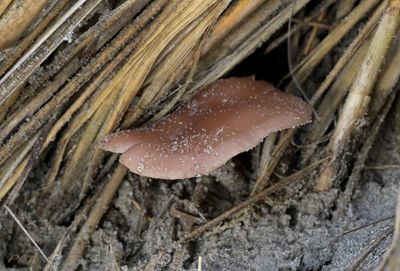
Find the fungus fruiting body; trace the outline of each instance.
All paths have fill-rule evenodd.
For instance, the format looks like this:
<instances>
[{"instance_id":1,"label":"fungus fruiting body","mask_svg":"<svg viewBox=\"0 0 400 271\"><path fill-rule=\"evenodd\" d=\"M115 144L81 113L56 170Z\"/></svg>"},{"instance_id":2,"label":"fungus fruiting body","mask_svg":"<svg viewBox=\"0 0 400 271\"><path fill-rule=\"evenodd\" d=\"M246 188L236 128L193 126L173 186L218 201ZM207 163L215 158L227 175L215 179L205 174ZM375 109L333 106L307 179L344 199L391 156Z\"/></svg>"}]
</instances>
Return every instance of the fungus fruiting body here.
<instances>
[{"instance_id":1,"label":"fungus fruiting body","mask_svg":"<svg viewBox=\"0 0 400 271\"><path fill-rule=\"evenodd\" d=\"M305 102L298 98L282 92L276 89L270 84L264 81L256 80L252 77L243 77L218 80L202 89L188 102L161 120L147 127L134 130L117 132L105 138L101 144L102 148L111 152L122 153L120 160L132 172L148 177L166 179L182 179L207 174L222 165L235 155L253 148L269 134L283 129L295 127L306 123L311 120L310 108Z\"/></svg>"}]
</instances>

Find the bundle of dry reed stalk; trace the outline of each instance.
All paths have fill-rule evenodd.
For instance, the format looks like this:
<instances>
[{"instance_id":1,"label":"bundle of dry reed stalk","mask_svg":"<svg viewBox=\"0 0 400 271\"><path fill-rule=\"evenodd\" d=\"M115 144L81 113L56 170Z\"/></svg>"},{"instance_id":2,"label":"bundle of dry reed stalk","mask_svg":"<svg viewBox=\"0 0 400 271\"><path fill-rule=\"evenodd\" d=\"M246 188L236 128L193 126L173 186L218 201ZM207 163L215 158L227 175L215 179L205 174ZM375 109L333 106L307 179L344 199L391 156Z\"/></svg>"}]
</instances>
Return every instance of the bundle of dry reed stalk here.
<instances>
[{"instance_id":1,"label":"bundle of dry reed stalk","mask_svg":"<svg viewBox=\"0 0 400 271\"><path fill-rule=\"evenodd\" d=\"M97 146L99 141L116 130L135 127L157 120L170 112L198 89L224 76L262 46L263 54L272 54L288 40L288 53L279 57L289 59L290 72L281 85L281 89L303 97L313 108L314 119L312 124L304 128L290 130L268 138L260 148L259 160L256 168L257 176L249 194L249 198L182 237L181 242L187 242L232 216L239 213L293 182L307 178L306 190L325 191L345 184L345 190L338 196L349 201L377 133L395 99L400 70L400 41L399 36L400 0L331 1L291 0L137 0L115 1L87 0L72 1L60 0L4 0L0 5L0 203L10 209L24 208L27 201L34 202L37 213L56 224L68 220L70 225L45 262L44 270L52 270L55 264L64 268L74 267L84 253L91 235L108 209L128 171L116 161L119 156L107 154ZM25 204L18 199L27 189L33 189L32 196L24 196ZM295 138L302 148L291 144ZM285 177L279 181L274 172ZM278 167L283 162L287 168Z\"/></svg>"}]
</instances>

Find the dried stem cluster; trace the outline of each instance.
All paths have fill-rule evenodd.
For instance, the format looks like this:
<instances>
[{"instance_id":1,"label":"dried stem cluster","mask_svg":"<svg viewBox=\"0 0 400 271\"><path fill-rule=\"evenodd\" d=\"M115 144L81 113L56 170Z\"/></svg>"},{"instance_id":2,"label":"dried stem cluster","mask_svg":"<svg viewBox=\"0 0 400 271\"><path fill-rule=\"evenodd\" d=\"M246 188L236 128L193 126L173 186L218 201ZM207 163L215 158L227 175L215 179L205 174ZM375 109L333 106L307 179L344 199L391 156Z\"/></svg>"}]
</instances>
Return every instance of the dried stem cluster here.
<instances>
[{"instance_id":1,"label":"dried stem cluster","mask_svg":"<svg viewBox=\"0 0 400 271\"><path fill-rule=\"evenodd\" d=\"M97 0L64 1L5 0L0 2L0 32L4 38L0 41L0 201L13 209L20 192L24 190L29 175L35 168L48 168L32 202L40 206L42 215L51 221L58 222L74 217L70 227L49 258L46 270L51 269L59 255L64 255L61 265L72 268L82 256L91 235L108 208L127 172L123 166L117 165L115 156L107 156L97 147L100 139L119 128L128 128L147 119L153 121L165 115L199 88L223 76L268 40L268 52L289 38L289 63L292 68L286 90L294 93L300 88L308 101L314 107L315 121L299 135L294 129L268 140L262 147L257 171L258 177L248 200L185 236L184 241L188 241L249 206L304 176L314 173L308 184L316 190L323 191L347 182L347 187L342 196L350 198L372 142L395 97L396 84L400 75L399 0L381 1L377 0L353 1L323 1L307 11L303 8L311 1L245 0L232 1L202 0L127 0L115 8ZM274 173L290 175L280 186ZM281 28L290 21L292 26L289 33ZM291 145L294 139L302 144L302 149ZM291 175L294 169L305 169L297 174ZM315 73L322 79L313 81ZM344 48L341 54L337 54L337 48ZM295 152L301 161L293 160ZM314 168L322 163L320 170Z\"/></svg>"}]
</instances>

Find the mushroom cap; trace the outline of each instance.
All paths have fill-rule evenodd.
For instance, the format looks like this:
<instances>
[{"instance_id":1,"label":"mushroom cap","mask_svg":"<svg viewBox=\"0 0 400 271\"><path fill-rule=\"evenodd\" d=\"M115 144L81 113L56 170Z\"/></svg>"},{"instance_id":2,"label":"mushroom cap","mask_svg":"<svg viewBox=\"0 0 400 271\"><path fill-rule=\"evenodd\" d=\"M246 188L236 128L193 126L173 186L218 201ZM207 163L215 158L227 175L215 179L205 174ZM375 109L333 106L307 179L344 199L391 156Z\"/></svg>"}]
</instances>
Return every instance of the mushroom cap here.
<instances>
[{"instance_id":1,"label":"mushroom cap","mask_svg":"<svg viewBox=\"0 0 400 271\"><path fill-rule=\"evenodd\" d=\"M118 132L107 137L101 144L101 148L112 152L123 153L120 158L120 162L129 168L132 172L148 177L166 179L183 179L207 174L225 163L235 155L253 148L269 134L287 128L293 128L311 121L311 109L305 102L298 98L275 89L272 85L264 81L257 81L252 77L243 77L218 80L202 89L188 102L161 120L148 127L129 131Z\"/></svg>"}]
</instances>

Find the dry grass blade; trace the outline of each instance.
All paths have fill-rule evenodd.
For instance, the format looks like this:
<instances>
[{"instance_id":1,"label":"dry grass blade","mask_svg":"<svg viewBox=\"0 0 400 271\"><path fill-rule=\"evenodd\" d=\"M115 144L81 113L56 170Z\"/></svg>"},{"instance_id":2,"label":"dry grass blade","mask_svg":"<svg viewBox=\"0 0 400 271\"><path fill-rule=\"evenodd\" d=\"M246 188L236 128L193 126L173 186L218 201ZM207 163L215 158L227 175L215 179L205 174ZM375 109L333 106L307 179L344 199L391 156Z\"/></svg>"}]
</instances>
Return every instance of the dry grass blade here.
<instances>
[{"instance_id":1,"label":"dry grass blade","mask_svg":"<svg viewBox=\"0 0 400 271\"><path fill-rule=\"evenodd\" d=\"M16 147L38 129L51 116L50 112L54 112L55 108L59 108L64 103L87 81L111 58L118 49L125 45L127 39L136 34L148 21L156 13L160 10L160 5L154 4L149 12L144 13L142 17L138 18L137 24L133 27L121 34L119 38L115 40L112 44L99 54L99 56L93 60L81 71L70 80L68 84L63 87L58 93L33 116L31 120L20 127L17 133L13 135L7 143L0 147L0 164L8 158ZM55 125L54 129L50 132L49 141L53 140L56 134L71 117L74 112L80 108L87 99L97 88L103 81L124 58L129 51L134 47L135 43L133 45L125 47L125 54L122 54L113 61L113 65L108 66L87 89L59 120ZM17 114L27 114L23 112Z\"/></svg>"},{"instance_id":2,"label":"dry grass blade","mask_svg":"<svg viewBox=\"0 0 400 271\"><path fill-rule=\"evenodd\" d=\"M127 128L132 126L134 122L138 119L143 112L144 109L150 107L155 100L165 95L174 82L179 82L183 74L191 67L195 70L199 56L199 44L202 43L204 35L207 31L215 22L221 12L221 8L213 7L212 16L203 14L203 18L199 18L199 22L193 21L186 31L188 32L176 45L172 46L172 50L168 54L149 76L147 87L143 90L143 94L135 106L135 110L125 119L122 125L122 128ZM225 9L225 5L221 7ZM197 57L193 57L193 55L197 55Z\"/></svg>"},{"instance_id":3,"label":"dry grass blade","mask_svg":"<svg viewBox=\"0 0 400 271\"><path fill-rule=\"evenodd\" d=\"M319 119L314 122L309 129L308 133L305 136L304 142L310 146L304 150L302 154L302 165L305 165L316 151L319 139L325 134L336 115L335 115L353 82L357 72L357 69L362 62L367 50L368 40L366 40L361 48L359 48L354 56L350 60L339 74L337 78L327 92L318 107L317 114L318 112ZM318 95L317 91L316 95Z\"/></svg>"},{"instance_id":4,"label":"dry grass blade","mask_svg":"<svg viewBox=\"0 0 400 271\"><path fill-rule=\"evenodd\" d=\"M62 160L63 162L64 154L68 144L73 136L92 116L93 112L99 112L99 107L103 104L107 97L108 97L109 93L100 92L100 97L93 102L90 106L92 110L88 110L88 106L86 106L69 122L67 132L64 133L59 141L54 154L52 166L47 181L47 190L52 188L54 182L59 170ZM46 144L48 144L53 140L54 136L59 130L61 126L59 124L64 122L72 109L78 108L72 105L67 112L62 116L50 132L46 140ZM97 84L93 84L86 90L94 90L96 85ZM76 148L73 155L76 156ZM102 95L105 98L101 98Z\"/></svg>"},{"instance_id":5,"label":"dry grass blade","mask_svg":"<svg viewBox=\"0 0 400 271\"><path fill-rule=\"evenodd\" d=\"M278 133L274 133L264 139L263 143L262 143L260 155L256 161L258 161L257 168L258 169L256 177L260 176L262 168L263 169L265 169L266 165L270 163L273 158L273 153L274 147L278 137Z\"/></svg>"},{"instance_id":6,"label":"dry grass blade","mask_svg":"<svg viewBox=\"0 0 400 271\"><path fill-rule=\"evenodd\" d=\"M47 138L46 145L53 141L56 135L60 130L72 117L76 111L85 105L85 108L75 115L68 125L67 132L63 134L55 152L54 159L48 180L47 189L51 188L58 173L64 154L65 149L71 138L88 120L92 118L93 114L98 111L106 100L110 101L110 96L113 89L105 87L108 85L107 79L113 72L139 43L140 39L135 39L134 41L126 45L120 53L101 71L80 96L57 121ZM143 28L146 23L165 5L165 1L159 1L150 5L149 9L145 11L134 21L133 26L122 32L110 45L110 46L101 53L105 60L110 54L123 46L126 41L137 34L139 30ZM87 101L92 94L91 100ZM94 133L92 137L98 134ZM101 121L97 123L103 123Z\"/></svg>"},{"instance_id":7,"label":"dry grass blade","mask_svg":"<svg viewBox=\"0 0 400 271\"><path fill-rule=\"evenodd\" d=\"M48 13L45 18L39 20L40 21L28 35L21 38L15 46L8 49L5 53L5 58L2 62L0 69L0 76L4 75L4 74L13 64L17 62L18 59L29 47L38 37L49 25L67 6L69 2L68 0L64 0L60 1L57 1L54 6L51 7Z\"/></svg>"},{"instance_id":8,"label":"dry grass blade","mask_svg":"<svg viewBox=\"0 0 400 271\"><path fill-rule=\"evenodd\" d=\"M95 7L99 4L100 0L79 0L60 20L44 33L28 51L9 70L6 74L4 74L0 80L0 104L2 104L9 97L10 97L17 88L22 85L38 66L45 61L45 60L61 43L73 30L78 25L86 18ZM67 21L67 20L72 14L72 18ZM84 6L81 5L85 2Z\"/></svg>"},{"instance_id":9,"label":"dry grass blade","mask_svg":"<svg viewBox=\"0 0 400 271\"><path fill-rule=\"evenodd\" d=\"M197 69L198 62L200 57L201 49L204 42L207 38L207 32L202 41L194 48L194 52L193 59L188 59L187 63L183 63L182 68L179 72L182 73L188 69L187 65L192 64L190 69L185 79L185 83L181 86L178 87L177 92L173 98L165 105L163 107L159 112L155 113L153 117L148 122L154 122L164 116L173 109L176 104L180 101L186 92L190 83L191 83L194 75ZM127 124L132 123L133 119L128 118L123 122L122 127L128 127ZM178 78L177 77L172 78Z\"/></svg>"},{"instance_id":10,"label":"dry grass blade","mask_svg":"<svg viewBox=\"0 0 400 271\"><path fill-rule=\"evenodd\" d=\"M351 11L355 4L356 4L357 0L341 0L340 2L339 0L338 6L336 9L336 18L341 18L343 17Z\"/></svg>"},{"instance_id":11,"label":"dry grass blade","mask_svg":"<svg viewBox=\"0 0 400 271\"><path fill-rule=\"evenodd\" d=\"M100 220L104 214L107 210L114 196L125 176L127 172L127 169L121 165L119 165L112 175L103 189L101 195L98 199L93 207L75 239L66 259L64 264L64 268L71 268L75 266L82 255L86 246L89 241L90 236L97 226Z\"/></svg>"},{"instance_id":12,"label":"dry grass blade","mask_svg":"<svg viewBox=\"0 0 400 271\"><path fill-rule=\"evenodd\" d=\"M296 88L296 84L300 84L306 80L309 75L312 71L321 61L332 49L350 30L357 23L364 17L366 13L374 7L380 1L374 0L367 0L361 2L352 12L352 13L345 18L342 23L338 25L335 29L331 31L329 35L325 37L323 41L310 53L308 57L299 63L292 71L294 80L288 88L291 92Z\"/></svg>"},{"instance_id":13,"label":"dry grass blade","mask_svg":"<svg viewBox=\"0 0 400 271\"><path fill-rule=\"evenodd\" d=\"M341 200L338 209L338 214L344 214L350 201L353 196L354 198L354 192L356 184L360 178L361 173L365 166L365 162L368 157L368 154L374 143L378 135L378 133L392 105L395 98L395 93L391 93L386 102L386 105L382 105L382 109L376 117L374 122L370 126L368 136L363 140L363 144L361 150L358 155L347 183L346 188L344 192L341 196Z\"/></svg>"},{"instance_id":14,"label":"dry grass blade","mask_svg":"<svg viewBox=\"0 0 400 271\"><path fill-rule=\"evenodd\" d=\"M99 197L99 192L103 191L100 189L91 199L86 202L84 206L80 211L75 217L73 221L63 234L57 244L49 258L49 260L46 265L43 269L43 271L47 271L56 270L59 266L61 264L59 259L62 254L62 251L68 243L68 241L73 233L77 230L78 226L87 218L87 215L94 204L96 199Z\"/></svg>"},{"instance_id":15,"label":"dry grass blade","mask_svg":"<svg viewBox=\"0 0 400 271\"><path fill-rule=\"evenodd\" d=\"M202 258L200 255L198 258L198 269L196 270L201 271L202 271Z\"/></svg>"},{"instance_id":16,"label":"dry grass blade","mask_svg":"<svg viewBox=\"0 0 400 271\"><path fill-rule=\"evenodd\" d=\"M38 133L34 136L19 149L15 154L15 160L10 160L6 163L0 167L1 171L0 188L0 201L2 201L8 193L21 178L22 178L23 174L26 174L25 169L28 164L30 157L31 150L38 139L41 133Z\"/></svg>"},{"instance_id":17,"label":"dry grass blade","mask_svg":"<svg viewBox=\"0 0 400 271\"><path fill-rule=\"evenodd\" d=\"M71 58L75 55L77 55L77 51L82 50L89 54L104 45L105 42L110 39L110 34L114 35L116 30L120 29L125 24L126 24L130 17L137 13L146 5L149 0L142 0L140 1L130 0L125 2L118 8L112 12L106 20L100 21L99 27L94 26L90 34L86 33L78 37L73 43L69 43L66 49L62 54L66 60ZM38 25L29 35L19 42L17 47L7 51L5 58L0 68L0 75L2 75L22 54L37 37L40 34L48 27L59 14L63 14L64 9L73 3L67 0L63 0L61 1L57 1L46 16L46 17L42 19ZM61 59L54 61L59 63L63 66L62 56L60 56ZM52 72L48 72L45 77L49 77ZM67 52L71 47L74 48L71 52Z\"/></svg>"},{"instance_id":18,"label":"dry grass blade","mask_svg":"<svg viewBox=\"0 0 400 271\"><path fill-rule=\"evenodd\" d=\"M393 230L391 229L389 229L384 231L362 252L360 256L357 257L349 268L350 271L354 271L358 270L360 266L369 254L371 254L387 237L391 234ZM396 266L396 268L391 270L396 270L398 269L397 267L399 266Z\"/></svg>"},{"instance_id":19,"label":"dry grass blade","mask_svg":"<svg viewBox=\"0 0 400 271\"><path fill-rule=\"evenodd\" d=\"M385 5L381 4L356 37L349 46L341 57L337 62L324 81L317 90L311 100L311 104L315 104L320 98L332 83L339 73L345 66L349 61L360 46L362 44L366 42L366 38L375 25L377 24L385 9Z\"/></svg>"},{"instance_id":20,"label":"dry grass blade","mask_svg":"<svg viewBox=\"0 0 400 271\"><path fill-rule=\"evenodd\" d=\"M119 264L116 258L116 256L112 248L112 247L111 243L109 249L111 255L112 261L112 265L114 270L117 271L121 271L120 265Z\"/></svg>"},{"instance_id":21,"label":"dry grass blade","mask_svg":"<svg viewBox=\"0 0 400 271\"><path fill-rule=\"evenodd\" d=\"M66 87L66 90L61 92L61 93L52 99L36 113L32 120L24 124L16 134L14 134L8 142L0 147L0 164L4 162L8 157L12 155L13 150L23 141L42 126L43 122L49 119L51 115L50 112L54 112L55 108L60 109L60 105L67 101L67 99L71 97L86 80L85 76L78 79L72 79ZM21 84L23 80L16 75L11 80L18 80L18 83L14 84L10 84L6 83L1 86L1 93L5 92L4 98L11 93L7 90L7 86L12 86L10 90ZM86 70L86 74L90 75L98 70L100 68L93 65ZM94 6L89 7L91 8L81 9L78 11L85 14L79 14L80 16L87 15ZM31 72L21 71L26 78ZM28 64L29 69L32 69L37 66ZM39 57L33 59L43 61L45 60ZM75 23L79 23L83 18L80 17ZM42 49L48 54L50 53L46 50ZM61 41L62 37L60 37ZM2 98L2 94L0 94Z\"/></svg>"},{"instance_id":22,"label":"dry grass blade","mask_svg":"<svg viewBox=\"0 0 400 271\"><path fill-rule=\"evenodd\" d=\"M285 33L278 38L277 38L269 43L268 47L265 49L264 54L268 54L269 53L279 46L281 44L290 38L290 36L296 33L301 30L301 28L305 26L307 24L305 23L299 22L299 23L291 27L291 30Z\"/></svg>"},{"instance_id":23,"label":"dry grass blade","mask_svg":"<svg viewBox=\"0 0 400 271\"><path fill-rule=\"evenodd\" d=\"M291 36L292 36L305 28L309 26L314 26L318 29L319 28L328 30L332 30L333 27L320 24L315 25L315 22L311 21L316 17L319 16L323 13L326 13L329 8L336 1L324 1L318 5L307 17L301 20L294 18L290 19L297 24L292 25L289 21L289 27L288 31L283 34L279 37L274 40L270 41L264 52L265 55L270 52L284 41L287 40L289 41ZM288 58L291 54L291 47L294 47L289 45L288 50Z\"/></svg>"},{"instance_id":24,"label":"dry grass blade","mask_svg":"<svg viewBox=\"0 0 400 271\"><path fill-rule=\"evenodd\" d=\"M252 189L250 196L252 196L259 192L266 186L269 179L278 164L286 149L292 140L296 130L292 129L282 134L271 155L271 159L263 166L257 179L255 184Z\"/></svg>"},{"instance_id":25,"label":"dry grass blade","mask_svg":"<svg viewBox=\"0 0 400 271\"><path fill-rule=\"evenodd\" d=\"M389 59L385 63L375 88L376 89L372 95L370 108L368 112L368 117L374 120L384 104L387 98L393 91L396 85L400 78L400 69L397 68L400 66L400 35L397 35L397 39L391 49L392 53L389 53Z\"/></svg>"},{"instance_id":26,"label":"dry grass blade","mask_svg":"<svg viewBox=\"0 0 400 271\"><path fill-rule=\"evenodd\" d=\"M303 50L302 54L304 55L308 55L311 50L311 49L316 41L317 34L320 29L319 25L318 24L313 26L311 32ZM325 16L326 18L326 14L327 13L323 12L318 16L317 21L317 23L319 23L324 20Z\"/></svg>"},{"instance_id":27,"label":"dry grass blade","mask_svg":"<svg viewBox=\"0 0 400 271\"><path fill-rule=\"evenodd\" d=\"M316 142L322 137L328 128L335 116L335 113L338 109L347 92L355 78L357 70L361 63L366 53L369 42L368 35L379 19L382 15L386 4L382 3L349 46L336 64L319 87L312 98L310 103L315 104L320 98L324 92L328 91L318 108L317 113L319 117L312 125L304 141L307 144L311 144L310 147L305 149L302 154L302 165L306 164L317 148ZM332 83L332 86L328 89L328 88Z\"/></svg>"},{"instance_id":28,"label":"dry grass blade","mask_svg":"<svg viewBox=\"0 0 400 271\"><path fill-rule=\"evenodd\" d=\"M25 167L24 168L23 173L19 179L18 178L18 183L14 186L12 191L8 194L8 197L6 203L9 205L13 205L13 204L26 180L27 179L29 174L34 167L36 167L39 162L40 158L41 150L42 152L45 136L45 135L48 131L53 123L54 123L54 119L50 121L41 129L41 130L37 139L32 147L32 150L29 155L29 159Z\"/></svg>"},{"instance_id":29,"label":"dry grass blade","mask_svg":"<svg viewBox=\"0 0 400 271\"><path fill-rule=\"evenodd\" d=\"M1 2L0 3L0 16L3 16L4 13L9 6L12 1L13 0L5 0Z\"/></svg>"},{"instance_id":30,"label":"dry grass blade","mask_svg":"<svg viewBox=\"0 0 400 271\"><path fill-rule=\"evenodd\" d=\"M78 141L74 147L74 151L72 155L68 158L65 171L60 181L62 188L65 191L69 190L69 191L73 188L72 181L79 179L79 177L85 169L85 165L89 162L87 157L90 157L90 152L93 151L90 147L94 145L96 137L103 123L103 121L109 113L113 104L114 100L112 97L109 97L95 113L85 127L83 132L84 136L81 136Z\"/></svg>"},{"instance_id":31,"label":"dry grass blade","mask_svg":"<svg viewBox=\"0 0 400 271\"><path fill-rule=\"evenodd\" d=\"M390 47L393 38L398 28L400 21L400 5L394 1L390 1L388 6L375 33L363 62L353 83L350 90L343 109L340 113L338 123L330 142L329 148L333 155L331 160L325 165L315 189L318 191L323 191L330 188L335 177L340 169L335 168L339 157L342 157L347 145L354 130L359 128L361 119L367 111L370 100L370 94L377 78L383 62Z\"/></svg>"},{"instance_id":32,"label":"dry grass blade","mask_svg":"<svg viewBox=\"0 0 400 271\"><path fill-rule=\"evenodd\" d=\"M0 42L0 50L12 45L21 35L23 32L35 18L48 2L47 0L31 0L29 1L23 1L22 4L18 1L13 1L5 14L0 17L0 32L5 33L7 29L14 29L14 31L7 31L8 35L3 36ZM7 1L1 5L4 6L8 6ZM4 8L0 8L0 10Z\"/></svg>"},{"instance_id":33,"label":"dry grass blade","mask_svg":"<svg viewBox=\"0 0 400 271\"><path fill-rule=\"evenodd\" d=\"M16 111L7 118L0 126L0 142L4 142L5 138L7 138L18 125L31 116L56 93L60 86L62 86L73 74L78 63L71 62L61 70L63 71L55 77L50 84L49 84L42 90L25 104L24 105L24 110L20 110Z\"/></svg>"},{"instance_id":34,"label":"dry grass blade","mask_svg":"<svg viewBox=\"0 0 400 271\"><path fill-rule=\"evenodd\" d=\"M41 84L37 83L30 91L36 94L25 103L23 98L16 95L15 99L18 98L20 105L26 110L17 110L6 119L0 130L0 142L26 118L32 115L51 98L68 79L81 68L82 64L87 61L86 58L96 53L100 47L106 43L121 27L121 22L117 23L118 19L131 13L135 14L146 2L128 1L115 10L109 17L108 20L101 21L93 27L93 31L88 31L79 38L72 44L68 44L67 48L56 55L54 61L58 65L54 65L42 76L36 81L45 81L52 77L57 71L58 73L44 89L36 89ZM103 54L111 58L115 53L120 48L138 31L138 27L132 27L113 41L108 47ZM124 58L118 57L119 61L113 58L112 63L118 62L113 67L109 67L107 71L103 71L99 77L107 77L117 66ZM90 91L86 91L85 95L81 95L80 100L85 100L94 90ZM151 14L154 15L159 9L155 4ZM8 99L7 102L13 103L13 99ZM143 17L148 18L144 12ZM131 52L127 47L125 51ZM6 106L5 111L10 107ZM127 19L122 20L124 23ZM65 66L60 70L63 65Z\"/></svg>"},{"instance_id":35,"label":"dry grass blade","mask_svg":"<svg viewBox=\"0 0 400 271\"><path fill-rule=\"evenodd\" d=\"M46 261L47 262L48 262L48 258L47 257L44 253L43 251L33 238L25 228L17 217L13 212L7 205L3 205L3 206L9 214L14 220L18 225L20 228L28 238L35 247Z\"/></svg>"},{"instance_id":36,"label":"dry grass blade","mask_svg":"<svg viewBox=\"0 0 400 271\"><path fill-rule=\"evenodd\" d=\"M400 194L399 192L397 200L396 215L395 221L394 230L393 240L391 245L388 249L380 265L376 270L382 271L384 270L389 271L393 271L397 270L400 265Z\"/></svg>"},{"instance_id":37,"label":"dry grass blade","mask_svg":"<svg viewBox=\"0 0 400 271\"><path fill-rule=\"evenodd\" d=\"M215 64L210 67L199 67L206 72L202 73L199 73L196 79L199 78L197 83L189 90L189 93L198 88L204 85L212 82L219 78L230 70L247 56L251 54L259 45L266 40L295 14L305 6L311 0L303 0L293 3L282 9L282 4L278 1L273 0L266 3L257 10L261 13L256 13L251 19L248 26L244 21L242 27L244 32L237 36L237 31L233 36L235 37L226 37L225 42L232 45L225 48L222 44L222 50L215 55L210 53L210 58L219 60L216 62L208 60L208 56L204 61L205 65L210 62ZM265 21L268 17L272 15L274 11L281 10L279 14L270 18L266 24ZM254 29L255 25L259 25L255 22L260 22L261 26L258 28ZM234 50L230 49L236 45ZM253 33L249 37L249 32Z\"/></svg>"},{"instance_id":38,"label":"dry grass blade","mask_svg":"<svg viewBox=\"0 0 400 271\"><path fill-rule=\"evenodd\" d=\"M0 167L0 188L3 186L6 181L13 173L13 172L16 168L27 155L30 151L37 139L38 139L39 133L38 133L28 141L15 152L14 159L9 161Z\"/></svg>"},{"instance_id":39,"label":"dry grass blade","mask_svg":"<svg viewBox=\"0 0 400 271\"><path fill-rule=\"evenodd\" d=\"M247 17L257 8L261 5L264 0L240 0L234 3L234 7L228 10L228 14L225 14L218 22L213 29L211 36L206 45L203 49L203 52L207 52L219 42L221 41L223 37L242 21L243 19Z\"/></svg>"},{"instance_id":40,"label":"dry grass blade","mask_svg":"<svg viewBox=\"0 0 400 271\"><path fill-rule=\"evenodd\" d=\"M24 170L28 164L29 160L29 157L25 157L25 158L17 167L11 176L7 179L4 180L6 181L2 185L0 189L0 200L3 200L9 192L23 175L25 172Z\"/></svg>"}]
</instances>

